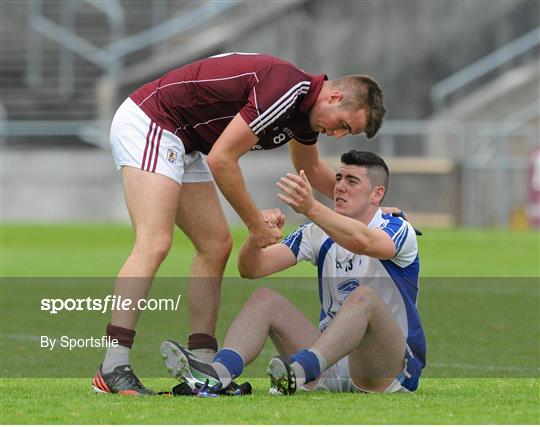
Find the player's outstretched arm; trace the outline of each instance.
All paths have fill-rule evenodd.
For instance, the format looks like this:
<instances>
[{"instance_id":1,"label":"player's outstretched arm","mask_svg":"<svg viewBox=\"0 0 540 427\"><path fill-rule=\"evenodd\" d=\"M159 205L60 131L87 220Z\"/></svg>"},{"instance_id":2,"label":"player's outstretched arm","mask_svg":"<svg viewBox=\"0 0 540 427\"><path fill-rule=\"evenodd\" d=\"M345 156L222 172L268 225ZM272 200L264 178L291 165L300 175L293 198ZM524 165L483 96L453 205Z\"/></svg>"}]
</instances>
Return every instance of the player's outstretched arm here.
<instances>
[{"instance_id":1,"label":"player's outstretched arm","mask_svg":"<svg viewBox=\"0 0 540 427\"><path fill-rule=\"evenodd\" d=\"M241 171L238 164L239 158L248 151L257 143L258 139L238 113L225 129L212 148L208 156L207 160L213 176L220 190L234 208L248 228L257 246L264 247L276 243L281 237L281 232L278 227L271 227L264 219L247 191Z\"/></svg>"},{"instance_id":2,"label":"player's outstretched arm","mask_svg":"<svg viewBox=\"0 0 540 427\"><path fill-rule=\"evenodd\" d=\"M312 145L308 145L302 144L293 139L288 144L291 157L294 167L298 173L303 170L314 188L329 198L333 198L333 190L335 183L335 172L320 158L318 149L316 144Z\"/></svg>"},{"instance_id":3,"label":"player's outstretched arm","mask_svg":"<svg viewBox=\"0 0 540 427\"><path fill-rule=\"evenodd\" d=\"M381 230L369 228L360 221L337 213L314 199L309 181L302 170L299 175L289 173L280 179L276 185L283 192L277 195L279 199L290 206L297 212L305 215L321 228L339 245L356 254L362 254L381 259L392 259L396 253L395 244L387 233Z\"/></svg>"}]
</instances>

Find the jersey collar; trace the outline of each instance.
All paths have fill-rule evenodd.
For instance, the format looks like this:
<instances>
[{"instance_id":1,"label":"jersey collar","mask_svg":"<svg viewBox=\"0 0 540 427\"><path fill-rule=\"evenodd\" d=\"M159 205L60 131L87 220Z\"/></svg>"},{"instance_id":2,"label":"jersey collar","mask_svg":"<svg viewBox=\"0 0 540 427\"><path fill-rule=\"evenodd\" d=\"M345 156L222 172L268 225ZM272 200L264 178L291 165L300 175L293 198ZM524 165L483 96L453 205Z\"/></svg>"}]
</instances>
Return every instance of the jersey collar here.
<instances>
[{"instance_id":1,"label":"jersey collar","mask_svg":"<svg viewBox=\"0 0 540 427\"><path fill-rule=\"evenodd\" d=\"M372 228L370 229L376 228L382 223L383 219L383 213L381 209L379 207L378 209L373 216L368 225L368 228Z\"/></svg>"}]
</instances>

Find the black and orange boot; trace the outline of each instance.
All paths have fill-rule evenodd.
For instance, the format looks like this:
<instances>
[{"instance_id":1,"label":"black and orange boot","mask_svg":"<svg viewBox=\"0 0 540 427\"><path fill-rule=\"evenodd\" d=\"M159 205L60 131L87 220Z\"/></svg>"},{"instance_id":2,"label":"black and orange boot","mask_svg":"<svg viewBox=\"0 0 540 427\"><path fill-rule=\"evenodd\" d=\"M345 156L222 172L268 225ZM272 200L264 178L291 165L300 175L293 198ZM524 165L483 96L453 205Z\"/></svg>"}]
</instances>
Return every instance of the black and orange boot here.
<instances>
[{"instance_id":1,"label":"black and orange boot","mask_svg":"<svg viewBox=\"0 0 540 427\"><path fill-rule=\"evenodd\" d=\"M145 387L136 376L130 365L122 365L116 367L113 372L105 374L102 373L102 365L97 371L92 381L92 387L95 393L110 393L126 395L155 395L155 392Z\"/></svg>"}]
</instances>

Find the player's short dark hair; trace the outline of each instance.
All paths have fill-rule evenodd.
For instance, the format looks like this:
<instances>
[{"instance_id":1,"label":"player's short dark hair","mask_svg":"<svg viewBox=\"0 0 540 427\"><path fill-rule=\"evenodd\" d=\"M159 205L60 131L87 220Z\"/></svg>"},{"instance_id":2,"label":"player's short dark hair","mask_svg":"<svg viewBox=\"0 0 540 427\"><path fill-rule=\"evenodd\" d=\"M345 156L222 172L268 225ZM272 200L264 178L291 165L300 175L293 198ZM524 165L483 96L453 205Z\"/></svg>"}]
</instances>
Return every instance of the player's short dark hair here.
<instances>
[{"instance_id":1,"label":"player's short dark hair","mask_svg":"<svg viewBox=\"0 0 540 427\"><path fill-rule=\"evenodd\" d=\"M376 135L382 124L385 113L383 94L382 90L378 83L372 78L366 75L349 75L332 81L333 86L343 90L344 94L344 104L346 108L366 109L368 114L368 119L365 131L366 136L370 139Z\"/></svg>"},{"instance_id":2,"label":"player's short dark hair","mask_svg":"<svg viewBox=\"0 0 540 427\"><path fill-rule=\"evenodd\" d=\"M389 180L389 170L387 165L383 159L374 153L365 151L352 150L341 155L341 163L348 165L355 165L365 167L367 171L368 176L373 187L378 186L383 186L387 191Z\"/></svg>"}]
</instances>

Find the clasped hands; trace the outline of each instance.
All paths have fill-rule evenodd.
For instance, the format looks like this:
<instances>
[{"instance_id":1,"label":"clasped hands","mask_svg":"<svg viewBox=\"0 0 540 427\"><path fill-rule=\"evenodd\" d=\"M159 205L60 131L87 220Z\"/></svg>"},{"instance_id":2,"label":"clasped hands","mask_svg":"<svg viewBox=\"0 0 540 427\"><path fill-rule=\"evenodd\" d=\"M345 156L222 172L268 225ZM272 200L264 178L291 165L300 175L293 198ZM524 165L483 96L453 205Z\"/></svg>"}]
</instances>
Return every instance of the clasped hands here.
<instances>
[{"instance_id":1,"label":"clasped hands","mask_svg":"<svg viewBox=\"0 0 540 427\"><path fill-rule=\"evenodd\" d=\"M305 214L314 202L311 186L304 172L300 170L300 175L289 173L280 179L276 185L284 194L278 193L278 198L299 213ZM250 228L250 239L260 248L264 248L278 242L282 236L281 230L285 223L285 216L278 207L274 209L260 210L261 217L256 226Z\"/></svg>"}]
</instances>

